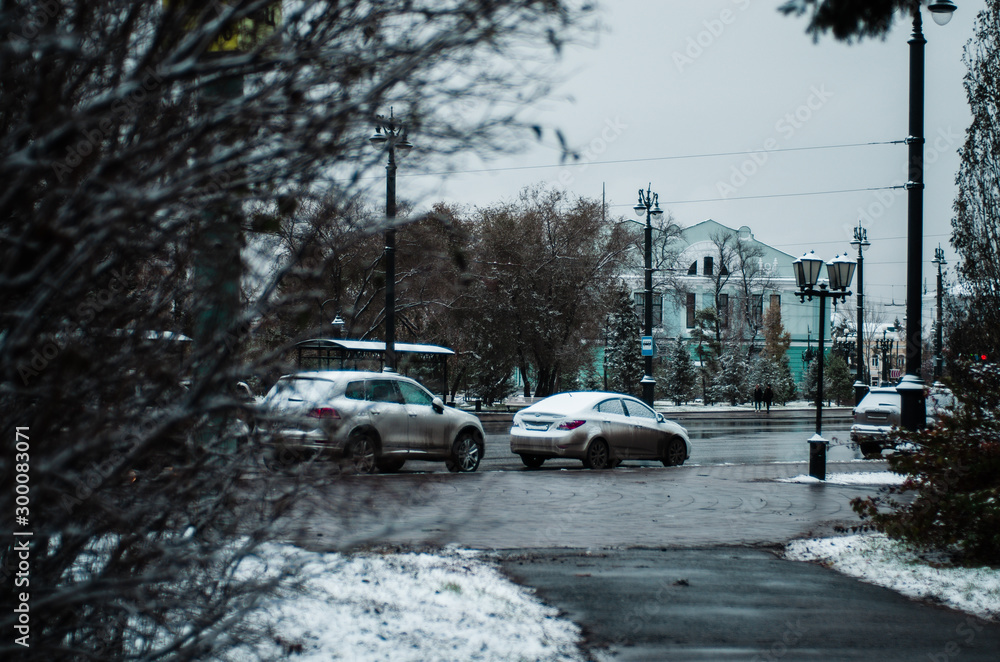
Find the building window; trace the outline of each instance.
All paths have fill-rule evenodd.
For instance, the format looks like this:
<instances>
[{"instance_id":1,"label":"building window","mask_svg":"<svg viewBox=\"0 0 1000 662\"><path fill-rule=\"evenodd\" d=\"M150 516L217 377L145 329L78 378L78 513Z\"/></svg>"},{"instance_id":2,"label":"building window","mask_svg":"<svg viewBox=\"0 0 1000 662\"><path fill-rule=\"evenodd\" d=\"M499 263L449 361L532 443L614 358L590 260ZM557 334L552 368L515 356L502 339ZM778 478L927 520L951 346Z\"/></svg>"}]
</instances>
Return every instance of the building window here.
<instances>
[{"instance_id":1,"label":"building window","mask_svg":"<svg viewBox=\"0 0 1000 662\"><path fill-rule=\"evenodd\" d=\"M712 257L706 256L704 259L703 275L708 276L714 276L714 261Z\"/></svg>"},{"instance_id":2,"label":"building window","mask_svg":"<svg viewBox=\"0 0 1000 662\"><path fill-rule=\"evenodd\" d=\"M763 295L751 295L751 316L753 325L757 327L762 326L763 300Z\"/></svg>"},{"instance_id":3,"label":"building window","mask_svg":"<svg viewBox=\"0 0 1000 662\"><path fill-rule=\"evenodd\" d=\"M718 296L718 308L717 312L719 321L720 328L725 329L729 329L729 318L730 314L729 299L729 295L726 293L720 293Z\"/></svg>"},{"instance_id":4,"label":"building window","mask_svg":"<svg viewBox=\"0 0 1000 662\"><path fill-rule=\"evenodd\" d=\"M687 273L687 275L697 275L697 260L691 264Z\"/></svg>"},{"instance_id":5,"label":"building window","mask_svg":"<svg viewBox=\"0 0 1000 662\"><path fill-rule=\"evenodd\" d=\"M776 294L770 295L769 310L777 312L780 316L780 295Z\"/></svg>"},{"instance_id":6,"label":"building window","mask_svg":"<svg viewBox=\"0 0 1000 662\"><path fill-rule=\"evenodd\" d=\"M654 327L662 326L662 294L654 292L653 297L652 322ZM641 291L633 293L636 313L640 321L640 325L644 325L645 321L645 292Z\"/></svg>"},{"instance_id":7,"label":"building window","mask_svg":"<svg viewBox=\"0 0 1000 662\"><path fill-rule=\"evenodd\" d=\"M695 327L696 299L696 296L693 292L686 295L686 327L690 329Z\"/></svg>"}]
</instances>

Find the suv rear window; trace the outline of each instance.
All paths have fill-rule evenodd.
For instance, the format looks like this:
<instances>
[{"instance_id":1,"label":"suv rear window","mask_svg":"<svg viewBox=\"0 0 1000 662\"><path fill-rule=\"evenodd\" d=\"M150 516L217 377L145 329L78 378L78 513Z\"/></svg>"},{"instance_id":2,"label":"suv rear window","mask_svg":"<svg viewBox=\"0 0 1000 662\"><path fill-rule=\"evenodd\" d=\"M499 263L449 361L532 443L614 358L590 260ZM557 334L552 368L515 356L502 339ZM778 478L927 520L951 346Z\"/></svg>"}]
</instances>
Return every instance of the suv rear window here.
<instances>
[{"instance_id":1,"label":"suv rear window","mask_svg":"<svg viewBox=\"0 0 1000 662\"><path fill-rule=\"evenodd\" d=\"M329 400L335 397L336 383L328 380L311 378L297 377L293 378L283 378L276 383L268 397L268 402L272 405L280 405L292 402L321 402Z\"/></svg>"}]
</instances>

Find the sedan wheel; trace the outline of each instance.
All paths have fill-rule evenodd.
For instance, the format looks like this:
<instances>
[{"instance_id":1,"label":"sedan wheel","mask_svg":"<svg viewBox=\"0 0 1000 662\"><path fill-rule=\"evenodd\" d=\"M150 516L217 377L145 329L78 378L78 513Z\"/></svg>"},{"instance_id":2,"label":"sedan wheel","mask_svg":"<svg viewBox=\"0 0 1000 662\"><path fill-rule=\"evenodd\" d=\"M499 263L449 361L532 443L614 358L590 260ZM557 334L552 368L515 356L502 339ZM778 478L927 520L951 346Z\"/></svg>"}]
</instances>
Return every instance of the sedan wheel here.
<instances>
[{"instance_id":1,"label":"sedan wheel","mask_svg":"<svg viewBox=\"0 0 1000 662\"><path fill-rule=\"evenodd\" d=\"M546 458L540 456L525 454L521 454L520 456L523 463L526 467L534 469L542 466Z\"/></svg>"},{"instance_id":2,"label":"sedan wheel","mask_svg":"<svg viewBox=\"0 0 1000 662\"><path fill-rule=\"evenodd\" d=\"M661 460L664 466L677 466L682 465L686 458L686 447L683 440L678 437L674 437L667 442L664 455Z\"/></svg>"},{"instance_id":3,"label":"sedan wheel","mask_svg":"<svg viewBox=\"0 0 1000 662\"><path fill-rule=\"evenodd\" d=\"M602 439L597 439L592 441L587 451L584 463L587 468L599 470L609 468L611 465L610 451L607 442Z\"/></svg>"},{"instance_id":4,"label":"sedan wheel","mask_svg":"<svg viewBox=\"0 0 1000 662\"><path fill-rule=\"evenodd\" d=\"M477 470L483 453L483 449L481 444L472 433L466 433L462 434L453 444L452 455L446 462L447 469L452 472L473 472Z\"/></svg>"},{"instance_id":5,"label":"sedan wheel","mask_svg":"<svg viewBox=\"0 0 1000 662\"><path fill-rule=\"evenodd\" d=\"M353 438L348 447L348 451L347 455L351 462L354 470L358 473L367 474L375 473L377 469L375 443L369 435L358 435Z\"/></svg>"}]
</instances>

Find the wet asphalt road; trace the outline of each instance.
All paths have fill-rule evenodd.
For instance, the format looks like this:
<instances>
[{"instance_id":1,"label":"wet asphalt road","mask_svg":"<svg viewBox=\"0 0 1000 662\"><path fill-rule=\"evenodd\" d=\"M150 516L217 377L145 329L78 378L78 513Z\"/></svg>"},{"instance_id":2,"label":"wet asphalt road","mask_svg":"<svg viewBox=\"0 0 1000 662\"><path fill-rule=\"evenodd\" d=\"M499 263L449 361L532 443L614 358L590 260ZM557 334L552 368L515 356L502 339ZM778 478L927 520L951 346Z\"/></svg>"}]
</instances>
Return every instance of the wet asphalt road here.
<instances>
[{"instance_id":1,"label":"wet asphalt road","mask_svg":"<svg viewBox=\"0 0 1000 662\"><path fill-rule=\"evenodd\" d=\"M815 420L811 415L792 418L780 417L777 412L771 419L763 415L755 418L735 419L723 417L684 421L692 441L692 454L686 464L748 464L807 461L809 452L807 440L815 433ZM486 436L484 458L479 471L512 471L526 469L520 459L510 451L509 422L484 422ZM861 460L861 452L849 445L850 423L842 418L824 423L823 436L831 442L828 454L828 462ZM409 462L403 472L446 472L442 463ZM583 464L577 460L547 460L542 469L581 469ZM642 467L659 467L661 463L629 461L623 466Z\"/></svg>"}]
</instances>

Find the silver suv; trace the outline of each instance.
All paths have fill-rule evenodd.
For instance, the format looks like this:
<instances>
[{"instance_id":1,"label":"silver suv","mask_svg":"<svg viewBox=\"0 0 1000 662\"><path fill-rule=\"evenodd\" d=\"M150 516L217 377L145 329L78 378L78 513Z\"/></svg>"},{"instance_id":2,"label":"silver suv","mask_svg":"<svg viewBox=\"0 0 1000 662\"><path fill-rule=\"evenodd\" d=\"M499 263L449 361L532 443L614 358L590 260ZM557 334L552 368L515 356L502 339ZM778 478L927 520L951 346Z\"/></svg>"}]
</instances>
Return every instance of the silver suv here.
<instances>
[{"instance_id":1,"label":"silver suv","mask_svg":"<svg viewBox=\"0 0 1000 662\"><path fill-rule=\"evenodd\" d=\"M298 372L282 377L265 396L258 415L258 432L271 442L277 459L288 460L304 453L318 452L348 459L359 473L399 471L407 460L444 461L451 472L471 472L477 470L484 451L484 432L479 419L472 415L447 406L416 381L396 374L349 371Z\"/></svg>"},{"instance_id":2,"label":"silver suv","mask_svg":"<svg viewBox=\"0 0 1000 662\"><path fill-rule=\"evenodd\" d=\"M865 458L876 458L881 456L883 449L889 448L890 432L900 427L901 413L901 397L895 387L880 387L871 389L853 411L853 424L850 431L851 441L857 444ZM955 407L955 400L952 392L939 383L935 383L925 394L926 416L927 425L932 426L936 424L941 413Z\"/></svg>"}]
</instances>

